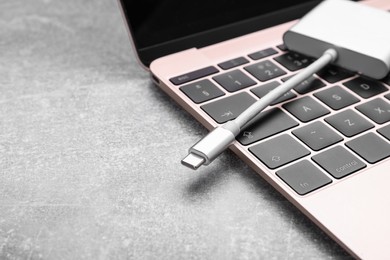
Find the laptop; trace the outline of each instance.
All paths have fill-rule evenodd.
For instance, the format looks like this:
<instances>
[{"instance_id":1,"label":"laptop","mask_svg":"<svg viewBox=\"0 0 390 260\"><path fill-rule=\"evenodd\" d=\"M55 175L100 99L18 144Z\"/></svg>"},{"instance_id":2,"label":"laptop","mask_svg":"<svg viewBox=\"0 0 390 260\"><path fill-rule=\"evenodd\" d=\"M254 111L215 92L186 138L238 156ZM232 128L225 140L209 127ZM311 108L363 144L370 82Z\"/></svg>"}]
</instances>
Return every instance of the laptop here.
<instances>
[{"instance_id":1,"label":"laptop","mask_svg":"<svg viewBox=\"0 0 390 260\"><path fill-rule=\"evenodd\" d=\"M303 82L271 104L260 116L260 120L242 131L230 149L266 180L356 259L381 259L390 258L390 158L390 75L380 80L374 80L334 66L327 67ZM209 130L235 118L250 105L312 62L312 58L287 50L282 41L282 34L320 2L311 0L233 1L150 1L141 4L130 0L119 0L125 24L140 65L150 73L151 80ZM359 3L390 11L390 0L366 0Z\"/></svg>"}]
</instances>

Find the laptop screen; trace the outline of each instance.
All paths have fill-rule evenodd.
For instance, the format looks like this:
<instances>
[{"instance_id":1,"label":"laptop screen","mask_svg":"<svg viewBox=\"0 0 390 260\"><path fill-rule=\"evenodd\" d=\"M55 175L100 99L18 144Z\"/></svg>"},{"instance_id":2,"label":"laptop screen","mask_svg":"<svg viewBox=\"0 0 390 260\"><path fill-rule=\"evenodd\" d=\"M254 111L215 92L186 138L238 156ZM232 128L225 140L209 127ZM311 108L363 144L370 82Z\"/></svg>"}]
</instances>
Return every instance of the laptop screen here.
<instances>
[{"instance_id":1,"label":"laptop screen","mask_svg":"<svg viewBox=\"0 0 390 260\"><path fill-rule=\"evenodd\" d=\"M134 0L120 0L138 56L145 65L149 66L151 61L161 56L194 47L200 48L215 43L262 29L298 18L302 16L321 1L319 0L269 0L265 1L253 0L202 0L192 1L170 0L146 0L141 3Z\"/></svg>"}]
</instances>

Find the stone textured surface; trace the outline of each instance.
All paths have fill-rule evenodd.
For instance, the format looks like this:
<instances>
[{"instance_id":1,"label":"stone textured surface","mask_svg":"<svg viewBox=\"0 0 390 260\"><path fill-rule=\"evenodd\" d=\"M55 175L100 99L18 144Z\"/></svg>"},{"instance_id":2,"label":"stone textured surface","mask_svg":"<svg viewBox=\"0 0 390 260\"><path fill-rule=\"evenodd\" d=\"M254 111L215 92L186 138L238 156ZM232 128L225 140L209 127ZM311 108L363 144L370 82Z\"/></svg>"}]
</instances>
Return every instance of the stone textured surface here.
<instances>
[{"instance_id":1,"label":"stone textured surface","mask_svg":"<svg viewBox=\"0 0 390 260\"><path fill-rule=\"evenodd\" d=\"M2 0L0 6L0 259L346 259L348 255L253 171L229 151L211 165L196 172L180 166L180 160L186 153L188 146L205 134L206 130L163 93L152 84L147 73L138 64L133 53L116 0L33 0Z\"/></svg>"}]
</instances>

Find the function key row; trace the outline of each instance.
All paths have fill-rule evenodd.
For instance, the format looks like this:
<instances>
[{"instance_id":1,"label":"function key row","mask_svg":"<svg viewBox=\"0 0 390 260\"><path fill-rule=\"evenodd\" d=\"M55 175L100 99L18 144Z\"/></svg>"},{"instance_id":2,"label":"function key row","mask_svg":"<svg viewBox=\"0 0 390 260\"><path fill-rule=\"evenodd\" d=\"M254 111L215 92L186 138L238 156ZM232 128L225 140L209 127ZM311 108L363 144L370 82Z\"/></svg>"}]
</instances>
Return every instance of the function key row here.
<instances>
[{"instance_id":1,"label":"function key row","mask_svg":"<svg viewBox=\"0 0 390 260\"><path fill-rule=\"evenodd\" d=\"M210 66L193 71L174 77L170 78L170 81L175 85L179 85L187 83L219 72L217 68L213 66ZM221 69L226 70L243 65L250 62L244 57L239 57L217 64ZM274 48L269 48L252 53L247 56L253 60L257 60L271 56L278 53Z\"/></svg>"},{"instance_id":2,"label":"function key row","mask_svg":"<svg viewBox=\"0 0 390 260\"><path fill-rule=\"evenodd\" d=\"M245 58L243 57L238 57L218 64L219 67L225 70L226 70L245 64L250 62Z\"/></svg>"},{"instance_id":3,"label":"function key row","mask_svg":"<svg viewBox=\"0 0 390 260\"><path fill-rule=\"evenodd\" d=\"M296 71L304 68L311 64L314 60L313 58L290 51L284 53L281 55L274 58L273 59L286 68L291 71ZM330 65L315 74L329 83L334 83L346 79L355 75L355 73L332 65ZM219 70L213 66L209 66L204 68L181 75L170 79L173 84L178 85L182 84L204 77L220 72ZM356 86L358 86L364 91L356 93L365 98L370 97L367 95L373 95L369 90L367 93L367 88L373 88L374 93L382 88L378 82L363 78L359 78L348 83L346 86L352 89ZM217 64L221 69L226 70L249 63L248 59L244 57L239 57ZM247 56L253 60L259 60L276 54L279 52L273 48L268 48L250 54ZM382 80L386 84L390 85L390 74ZM283 44L276 47L283 51L287 51ZM380 86L371 86L374 84Z\"/></svg>"},{"instance_id":4,"label":"function key row","mask_svg":"<svg viewBox=\"0 0 390 260\"><path fill-rule=\"evenodd\" d=\"M231 59L224 62L218 64L218 65L221 69L226 70L240 66L244 64L249 63L249 60L244 57L236 57L238 58ZM250 54L247 56L253 60L259 60L270 56L279 53L273 48L269 48L262 50Z\"/></svg>"}]
</instances>

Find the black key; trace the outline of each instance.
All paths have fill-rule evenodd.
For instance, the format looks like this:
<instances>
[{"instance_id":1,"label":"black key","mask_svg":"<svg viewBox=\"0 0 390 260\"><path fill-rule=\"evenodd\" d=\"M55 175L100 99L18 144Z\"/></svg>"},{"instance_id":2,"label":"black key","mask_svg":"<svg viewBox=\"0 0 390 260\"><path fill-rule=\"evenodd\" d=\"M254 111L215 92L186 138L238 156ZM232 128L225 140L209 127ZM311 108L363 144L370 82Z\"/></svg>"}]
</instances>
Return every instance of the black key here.
<instances>
[{"instance_id":1,"label":"black key","mask_svg":"<svg viewBox=\"0 0 390 260\"><path fill-rule=\"evenodd\" d=\"M388 126L385 126L381 128L380 127L377 131L383 136L389 140L390 140L390 125L386 125Z\"/></svg>"},{"instance_id":2,"label":"black key","mask_svg":"<svg viewBox=\"0 0 390 260\"><path fill-rule=\"evenodd\" d=\"M313 95L315 96L323 102L330 107L335 110L338 110L345 107L358 102L360 100L339 86L335 86L316 93Z\"/></svg>"},{"instance_id":3,"label":"black key","mask_svg":"<svg viewBox=\"0 0 390 260\"><path fill-rule=\"evenodd\" d=\"M390 144L386 141L374 133L371 132L364 135L347 142L346 145L354 151L368 162L371 163L375 163L384 159L390 156Z\"/></svg>"},{"instance_id":4,"label":"black key","mask_svg":"<svg viewBox=\"0 0 390 260\"><path fill-rule=\"evenodd\" d=\"M384 85L377 81L361 77L360 77L353 79L344 83L343 84L351 90L363 98L369 98L378 94L386 91L387 89Z\"/></svg>"},{"instance_id":5,"label":"black key","mask_svg":"<svg viewBox=\"0 0 390 260\"><path fill-rule=\"evenodd\" d=\"M318 77L319 76L326 81L330 83L334 83L345 79L351 77L356 74L341 68L334 66L331 65L326 67L317 73Z\"/></svg>"},{"instance_id":6,"label":"black key","mask_svg":"<svg viewBox=\"0 0 390 260\"><path fill-rule=\"evenodd\" d=\"M317 151L343 140L343 138L338 134L322 122L318 121L308 124L291 132L296 136L313 150Z\"/></svg>"},{"instance_id":7,"label":"black key","mask_svg":"<svg viewBox=\"0 0 390 260\"><path fill-rule=\"evenodd\" d=\"M340 132L346 136L351 137L355 135L365 131L375 126L374 125L351 109L348 109L323 119L328 123L338 130Z\"/></svg>"},{"instance_id":8,"label":"black key","mask_svg":"<svg viewBox=\"0 0 390 260\"><path fill-rule=\"evenodd\" d=\"M298 125L296 121L280 109L274 108L263 112L253 120L251 124L247 127L237 136L237 140L243 145L247 145L260 140L294 127Z\"/></svg>"},{"instance_id":9,"label":"black key","mask_svg":"<svg viewBox=\"0 0 390 260\"><path fill-rule=\"evenodd\" d=\"M173 84L178 85L186 83L191 81L194 80L219 72L220 71L216 68L212 66L210 66L198 70L186 73L176 77L171 78L170 80Z\"/></svg>"},{"instance_id":10,"label":"black key","mask_svg":"<svg viewBox=\"0 0 390 260\"><path fill-rule=\"evenodd\" d=\"M259 144L253 146L249 148L249 151L253 153L257 158L265 164L271 169L274 169L288 163L303 157L310 154L310 151L288 134L283 134L283 135L276 137Z\"/></svg>"},{"instance_id":11,"label":"black key","mask_svg":"<svg viewBox=\"0 0 390 260\"><path fill-rule=\"evenodd\" d=\"M269 49L266 49L252 53L248 55L251 59L256 60L258 60L272 55L278 53L275 49L271 48L267 48Z\"/></svg>"},{"instance_id":12,"label":"black key","mask_svg":"<svg viewBox=\"0 0 390 260\"><path fill-rule=\"evenodd\" d=\"M382 99L381 98L377 98L358 106L355 108L357 109L368 117L375 122L379 124L382 124L386 122L390 121L390 104Z\"/></svg>"},{"instance_id":13,"label":"black key","mask_svg":"<svg viewBox=\"0 0 390 260\"><path fill-rule=\"evenodd\" d=\"M272 62L267 60L263 61L255 64L244 67L247 71L259 80L263 82L280 76L286 74L286 72L284 71Z\"/></svg>"},{"instance_id":14,"label":"black key","mask_svg":"<svg viewBox=\"0 0 390 260\"><path fill-rule=\"evenodd\" d=\"M301 94L305 94L318 89L324 87L325 85L322 81L317 78L312 76L312 77L309 78L305 80L294 88L294 90ZM292 77L294 76L288 76L290 77L283 78L282 81L287 81Z\"/></svg>"},{"instance_id":15,"label":"black key","mask_svg":"<svg viewBox=\"0 0 390 260\"><path fill-rule=\"evenodd\" d=\"M246 58L242 57L237 57L239 58L232 59L218 64L218 66L225 70L239 66L243 64L245 64L249 62Z\"/></svg>"},{"instance_id":16,"label":"black key","mask_svg":"<svg viewBox=\"0 0 390 260\"><path fill-rule=\"evenodd\" d=\"M197 103L201 103L215 98L221 96L225 95L225 93L221 90L209 80L205 79L200 81L188 84L181 87L180 86L180 90L184 92L193 102Z\"/></svg>"},{"instance_id":17,"label":"black key","mask_svg":"<svg viewBox=\"0 0 390 260\"><path fill-rule=\"evenodd\" d=\"M254 94L260 98L264 97L267 94L272 90L276 88L276 87L280 85L280 83L276 81L272 81L263 85L253 88L251 90ZM296 97L296 96L293 92L289 91L282 96L277 99L270 104L273 105L274 105Z\"/></svg>"},{"instance_id":18,"label":"black key","mask_svg":"<svg viewBox=\"0 0 390 260\"><path fill-rule=\"evenodd\" d=\"M299 99L297 99L288 103L284 104L283 107L296 117L303 122L307 122L322 116L329 113L329 110L309 96L306 96Z\"/></svg>"},{"instance_id":19,"label":"black key","mask_svg":"<svg viewBox=\"0 0 390 260\"><path fill-rule=\"evenodd\" d=\"M307 160L303 160L276 172L276 175L279 177L296 192L301 195L304 195L315 190L324 186L331 183L332 181L329 177Z\"/></svg>"},{"instance_id":20,"label":"black key","mask_svg":"<svg viewBox=\"0 0 390 260\"><path fill-rule=\"evenodd\" d=\"M234 70L213 77L213 79L217 82L229 92L233 92L256 84L256 82L248 76L243 73L242 71L238 70Z\"/></svg>"},{"instance_id":21,"label":"black key","mask_svg":"<svg viewBox=\"0 0 390 260\"><path fill-rule=\"evenodd\" d=\"M234 119L240 114L247 108L257 100L246 92L243 92L238 94L226 97L204 105L200 107L208 114L218 123L224 123L230 120Z\"/></svg>"},{"instance_id":22,"label":"black key","mask_svg":"<svg viewBox=\"0 0 390 260\"><path fill-rule=\"evenodd\" d=\"M291 71L295 71L306 67L312 63L313 59L303 55L293 52L289 52L275 58L274 59L289 70Z\"/></svg>"},{"instance_id":23,"label":"black key","mask_svg":"<svg viewBox=\"0 0 390 260\"><path fill-rule=\"evenodd\" d=\"M344 148L345 147L339 146L330 149L323 152L312 157L312 159L330 174L335 178L339 179L355 172L366 167L366 164L364 163L349 151Z\"/></svg>"}]
</instances>

